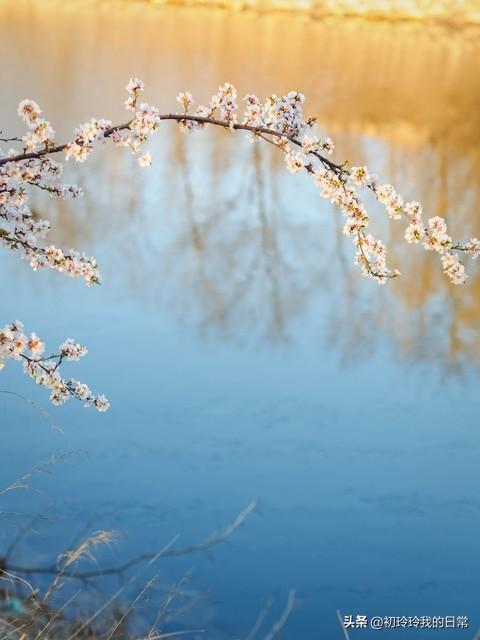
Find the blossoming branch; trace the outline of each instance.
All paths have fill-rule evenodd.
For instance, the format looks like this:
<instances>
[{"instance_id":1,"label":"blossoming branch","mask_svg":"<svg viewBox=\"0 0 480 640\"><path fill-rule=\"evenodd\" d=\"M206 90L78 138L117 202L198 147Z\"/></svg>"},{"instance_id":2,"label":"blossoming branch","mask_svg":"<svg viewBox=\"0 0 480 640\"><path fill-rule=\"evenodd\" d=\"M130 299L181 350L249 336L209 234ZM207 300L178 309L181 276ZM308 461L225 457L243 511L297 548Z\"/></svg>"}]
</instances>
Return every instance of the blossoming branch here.
<instances>
[{"instance_id":1,"label":"blossoming branch","mask_svg":"<svg viewBox=\"0 0 480 640\"><path fill-rule=\"evenodd\" d=\"M34 270L48 267L69 275L82 277L89 286L100 282L96 260L74 249L66 250L42 243L51 227L49 221L35 219L28 205L27 188L32 187L46 191L54 198L78 197L83 194L77 186L59 183L64 165L50 158L53 154L64 153L66 160L86 161L96 144L110 141L117 146L129 149L137 158L140 166L145 167L152 163L151 155L144 148L151 135L157 132L162 120L175 120L184 132L188 132L212 125L231 131L246 131L252 141L261 139L277 147L284 155L286 166L291 173L305 171L310 174L321 195L336 205L345 216L344 234L352 238L355 249L355 260L364 275L382 283L401 274L387 266L387 252L383 243L368 232L369 216L361 198L361 189L369 189L384 207L390 219L407 221L405 239L410 243L421 243L424 249L436 252L441 260L444 272L454 284L463 284L467 276L459 254L466 253L477 259L480 251L480 240L473 238L465 242L454 242L448 232L445 220L437 215L424 222L422 207L417 201L405 202L391 184L380 184L367 167L349 167L347 163L339 164L330 159L335 146L330 138L322 139L315 135L316 120L303 115L304 95L294 91L280 97L273 95L262 102L253 94L246 95L244 114L239 121L236 89L230 82L220 86L207 105L200 105L192 111L194 101L190 91L181 92L176 98L183 110L179 113L161 114L157 108L139 100L145 88L142 81L132 77L126 87L128 97L124 105L132 115L124 124L114 125L109 120L93 118L75 129L71 142L55 144L55 133L50 123L42 117L40 108L33 100L24 100L19 104L18 113L28 127L23 138L2 139L21 145L21 150L12 148L5 152L0 149L0 242L7 248L20 251ZM72 396L103 410L109 405L103 396L96 397L83 385L74 381L64 381L57 374L58 366L67 356L61 349L59 354L48 359L34 358L23 353L29 341L24 335L20 323L6 327L0 337L0 356L25 359L25 371L38 382L52 389L51 400L57 404ZM20 350L11 346L19 339Z\"/></svg>"},{"instance_id":2,"label":"blossoming branch","mask_svg":"<svg viewBox=\"0 0 480 640\"><path fill-rule=\"evenodd\" d=\"M475 237L466 242L453 242L444 219L436 215L424 223L421 204L414 202L404 202L392 185L379 183L366 167L348 167L347 163L338 164L329 159L335 147L330 139L322 140L312 134L316 119L303 117L304 95L293 91L282 97L272 95L262 104L255 95L247 95L244 99L246 105L243 120L238 121L237 91L229 82L220 87L207 106L201 104L191 113L193 99L190 92L181 92L176 99L184 109L182 113L160 114L157 108L138 100L145 87L140 80L132 77L126 88L129 95L124 106L135 115L127 122L114 127L110 121L93 119L77 128L72 141L61 145L54 145L54 132L49 122L42 118L40 107L29 99L19 104L19 112L29 129L22 139L24 149L19 154L13 149L0 157L0 216L8 225L0 229L1 240L7 247L21 250L34 269L46 266L74 275L81 275L88 284L98 283L99 279L95 260L72 250L65 252L52 246L42 248L37 241L45 236L50 227L47 221L34 221L26 203L25 185L29 184L46 190L54 197L76 197L81 194L77 186L56 184L56 179L61 173L62 165L45 156L64 151L67 160L71 158L82 163L88 158L95 144L110 139L114 144L129 148L141 166L151 165L151 155L142 149L151 135L156 132L162 120L176 120L184 132L213 125L232 130L245 130L254 138L264 139L284 152L287 169L292 173L304 170L311 174L322 195L340 208L346 216L344 234L351 237L356 248L356 260L365 275L382 284L400 273L387 267L385 245L368 233L369 217L359 193L362 188L370 189L386 209L389 218L396 220L403 218L408 222L404 238L410 243L421 243L426 250L432 250L439 254L446 274L454 284L463 284L466 279L465 268L459 257L460 252L469 253L475 258L479 255L480 243Z\"/></svg>"},{"instance_id":3,"label":"blossoming branch","mask_svg":"<svg viewBox=\"0 0 480 640\"><path fill-rule=\"evenodd\" d=\"M59 347L58 353L44 357L45 344L34 332L29 337L24 333L22 323L18 321L4 327L0 332L0 370L4 365L3 359L8 358L16 360L23 360L24 372L32 378L36 383L45 387L51 391L50 399L54 405L61 405L72 397L84 402L86 407L95 406L98 411L105 412L109 406L108 400L102 395L94 396L88 386L72 378L67 380L60 377L59 368L63 361L77 361L87 353L87 349L69 338Z\"/></svg>"}]
</instances>

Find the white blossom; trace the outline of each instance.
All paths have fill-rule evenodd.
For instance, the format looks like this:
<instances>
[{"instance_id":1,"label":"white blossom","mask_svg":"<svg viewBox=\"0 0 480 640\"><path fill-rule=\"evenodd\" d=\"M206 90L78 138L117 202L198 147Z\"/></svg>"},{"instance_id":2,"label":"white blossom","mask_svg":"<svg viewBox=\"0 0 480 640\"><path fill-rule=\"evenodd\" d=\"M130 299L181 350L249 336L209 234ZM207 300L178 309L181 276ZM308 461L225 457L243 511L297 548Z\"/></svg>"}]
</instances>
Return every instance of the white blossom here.
<instances>
[{"instance_id":1,"label":"white blossom","mask_svg":"<svg viewBox=\"0 0 480 640\"><path fill-rule=\"evenodd\" d=\"M424 228L420 225L413 223L406 228L405 234L405 239L410 243L417 243L424 237L425 233Z\"/></svg>"},{"instance_id":2,"label":"white blossom","mask_svg":"<svg viewBox=\"0 0 480 640\"><path fill-rule=\"evenodd\" d=\"M441 256L441 260L443 268L445 273L450 279L453 284L464 284L467 277L464 266L459 259L458 256L448 251Z\"/></svg>"},{"instance_id":3,"label":"white blossom","mask_svg":"<svg viewBox=\"0 0 480 640\"><path fill-rule=\"evenodd\" d=\"M5 326L0 332L0 368L3 368L5 359L23 360L24 372L38 384L50 390L50 400L55 405L62 404L71 398L76 398L84 402L85 406L94 406L100 411L106 411L110 405L104 395L96 396L90 391L88 386L73 379L67 380L62 378L60 374L60 367L63 360L77 360L86 354L86 348L70 339L59 347L59 352L48 357L43 357L45 344L34 332L28 337L24 332L24 328L21 322L17 321Z\"/></svg>"},{"instance_id":4,"label":"white blossom","mask_svg":"<svg viewBox=\"0 0 480 640\"><path fill-rule=\"evenodd\" d=\"M294 174L304 169L305 165L305 160L304 156L300 152L296 152L288 151L285 155L285 160L287 168L290 173Z\"/></svg>"},{"instance_id":5,"label":"white blossom","mask_svg":"<svg viewBox=\"0 0 480 640\"><path fill-rule=\"evenodd\" d=\"M151 154L147 152L142 155L138 157L138 163L140 167L146 167L151 165L152 161Z\"/></svg>"},{"instance_id":6,"label":"white blossom","mask_svg":"<svg viewBox=\"0 0 480 640\"><path fill-rule=\"evenodd\" d=\"M137 100L139 96L144 90L144 83L137 78L131 78L125 87L129 95L125 102L125 108L128 110L135 111Z\"/></svg>"},{"instance_id":7,"label":"white blossom","mask_svg":"<svg viewBox=\"0 0 480 640\"><path fill-rule=\"evenodd\" d=\"M375 195L380 202L384 204L391 219L401 219L403 211L403 201L392 185L388 184L384 184L377 187L375 191Z\"/></svg>"},{"instance_id":8,"label":"white blossom","mask_svg":"<svg viewBox=\"0 0 480 640\"><path fill-rule=\"evenodd\" d=\"M188 91L184 92L180 92L177 96L177 101L183 108L186 114L188 112L189 108L192 104L193 103L193 99L192 94Z\"/></svg>"},{"instance_id":9,"label":"white blossom","mask_svg":"<svg viewBox=\"0 0 480 640\"><path fill-rule=\"evenodd\" d=\"M18 114L26 123L30 127L34 126L39 116L42 112L40 108L37 103L29 99L25 99L20 102L18 108Z\"/></svg>"},{"instance_id":10,"label":"white blossom","mask_svg":"<svg viewBox=\"0 0 480 640\"><path fill-rule=\"evenodd\" d=\"M351 167L349 173L349 178L351 182L355 185L359 187L365 187L370 183L371 177L369 173L368 168L364 166L365 167Z\"/></svg>"}]
</instances>

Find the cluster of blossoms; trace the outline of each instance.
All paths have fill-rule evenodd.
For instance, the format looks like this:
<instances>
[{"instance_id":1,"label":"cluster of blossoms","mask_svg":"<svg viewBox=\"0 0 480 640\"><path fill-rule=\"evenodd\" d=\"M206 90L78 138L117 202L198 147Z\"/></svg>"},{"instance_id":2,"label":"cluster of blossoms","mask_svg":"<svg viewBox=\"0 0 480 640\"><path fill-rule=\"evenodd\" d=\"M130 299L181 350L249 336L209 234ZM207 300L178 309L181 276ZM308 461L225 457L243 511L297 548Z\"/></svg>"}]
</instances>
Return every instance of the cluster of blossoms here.
<instances>
[{"instance_id":1,"label":"cluster of blossoms","mask_svg":"<svg viewBox=\"0 0 480 640\"><path fill-rule=\"evenodd\" d=\"M0 368L3 368L5 359L22 360L24 372L32 378L36 383L45 387L50 390L50 400L55 405L61 405L72 397L81 400L87 408L93 406L102 413L107 410L109 406L108 400L102 395L94 396L88 386L74 379L63 379L60 374L60 366L64 360L71 361L77 361L87 353L86 348L70 339L60 346L58 353L44 358L45 344L34 332L28 337L24 332L22 323L18 321L5 326L0 332Z\"/></svg>"},{"instance_id":2,"label":"cluster of blossoms","mask_svg":"<svg viewBox=\"0 0 480 640\"><path fill-rule=\"evenodd\" d=\"M266 99L262 108L262 118L265 128L271 129L287 137L292 137L297 138L304 134L305 130L315 122L312 120L310 125L304 120L303 113L303 105L306 97L301 93L293 91L282 97L273 95Z\"/></svg>"},{"instance_id":3,"label":"cluster of blossoms","mask_svg":"<svg viewBox=\"0 0 480 640\"><path fill-rule=\"evenodd\" d=\"M39 116L42 112L38 105L33 100L24 100L19 104L18 113L24 120L28 127L28 131L22 138L25 148L30 151L36 151L44 147L53 145L55 133L49 122Z\"/></svg>"},{"instance_id":4,"label":"cluster of blossoms","mask_svg":"<svg viewBox=\"0 0 480 640\"><path fill-rule=\"evenodd\" d=\"M96 260L74 250L64 251L52 245L45 247L42 243L50 229L50 222L35 217L28 205L27 186L33 186L46 192L55 198L75 198L81 196L82 192L76 185L62 184L57 182L63 171L63 166L46 155L53 150L54 133L49 123L40 117L41 110L36 103L30 100L25 100L20 103L18 112L30 129L21 140L25 146L21 161L16 160L17 152L12 148L5 153L0 148L0 243L11 250L19 250L23 257L27 259L34 270L44 267L49 267L72 276L81 276L89 286L99 282Z\"/></svg>"},{"instance_id":5,"label":"cluster of blossoms","mask_svg":"<svg viewBox=\"0 0 480 640\"><path fill-rule=\"evenodd\" d=\"M238 124L237 117L238 106L236 101L237 97L237 92L235 87L231 83L226 83L218 88L218 92L211 97L208 105L200 105L193 111L193 119L189 112L189 108L195 103L192 95L189 91L181 92L177 95L177 101L182 107L183 113L187 118L178 120L182 131L186 131L204 128L209 121L215 124L222 123L222 126L228 126L231 130Z\"/></svg>"},{"instance_id":6,"label":"cluster of blossoms","mask_svg":"<svg viewBox=\"0 0 480 640\"><path fill-rule=\"evenodd\" d=\"M405 232L405 238L408 243L422 243L425 250L432 250L440 254L442 264L444 272L454 284L463 284L467 277L464 265L460 260L457 252L464 252L471 255L474 259L478 257L480 250L480 240L473 238L466 242L454 244L447 232L447 224L443 218L436 216L428 219L427 224L422 220L423 210L421 204L416 201L405 202L392 185L388 184L378 184L378 180L368 172L367 167L352 167L349 171L349 181L359 187L366 187L371 189L377 199L385 208L390 219L397 220L404 218L409 222Z\"/></svg>"},{"instance_id":7,"label":"cluster of blossoms","mask_svg":"<svg viewBox=\"0 0 480 640\"><path fill-rule=\"evenodd\" d=\"M399 276L398 270L393 271L388 268L386 260L387 256L386 248L382 242L366 232L369 222L368 214L356 191L355 186L360 186L353 181L362 178L354 172L355 179L349 182L345 176L343 170L331 165L326 167L310 169L314 176L314 182L319 187L321 196L327 198L344 213L346 220L343 229L344 234L352 237L356 252L356 262L360 267L364 275L374 278L380 283L385 283L388 278Z\"/></svg>"},{"instance_id":8,"label":"cluster of blossoms","mask_svg":"<svg viewBox=\"0 0 480 640\"><path fill-rule=\"evenodd\" d=\"M404 218L409 222L404 236L409 243L422 243L425 249L434 251L440 255L445 274L457 285L466 281L465 267L457 255L461 252L477 257L480 250L480 241L475 238L463 243L454 243L448 234L445 221L437 215L424 223L420 203L404 201L391 184L379 184L366 167L351 167L333 162L330 157L335 147L330 138L322 139L314 135L315 119L305 119L303 112L304 95L293 91L283 96L272 95L262 102L253 94L245 95L243 118L238 116L237 91L230 82L220 86L207 105L200 105L191 111L194 100L189 91L178 93L177 100L182 109L181 113L161 114L157 108L139 100L145 88L141 80L133 77L126 86L128 96L124 104L131 117L127 122L114 126L110 120L92 119L75 129L71 142L55 146L54 132L49 122L41 117L41 110L35 102L28 100L21 101L18 111L29 129L24 136L13 140L24 145L21 153L13 149L3 152L0 148L0 242L8 248L20 251L34 269L49 267L69 275L82 277L88 285L100 282L96 261L74 250L64 251L52 245L46 247L41 243L50 229L49 221L35 219L27 203L27 187L32 186L46 191L53 197L78 197L82 191L75 185L64 185L58 182L63 166L50 158L51 154L64 152L66 160L86 161L96 144L111 140L116 146L129 148L141 167L149 166L152 160L150 153L144 151L144 146L163 120L173 120L186 132L212 125L246 132L251 140L262 139L279 148L284 155L287 169L293 174L304 171L310 174L321 195L340 208L346 218L343 232L351 237L356 251L356 261L364 275L381 283L400 274L387 266L385 245L368 232L369 216L359 194L359 189L366 188L371 190L393 220ZM59 361L81 355L77 350L69 351L66 344L60 354L46 360L24 355L28 341L17 324L2 334L4 343L0 343L0 356L16 354L26 361L25 369L33 378L52 389L52 401L58 404L68 397L75 396L104 410L108 405L103 397L95 398L86 386L73 380L62 381L57 372ZM13 333L19 339L20 352L16 352L9 337ZM38 347L33 336L30 341L34 349ZM58 366L51 366L56 357Z\"/></svg>"},{"instance_id":9,"label":"cluster of blossoms","mask_svg":"<svg viewBox=\"0 0 480 640\"><path fill-rule=\"evenodd\" d=\"M157 131L160 121L160 115L158 109L145 102L138 104L138 100L141 94L144 90L144 83L140 80L136 78L132 78L126 86L128 97L125 103L126 109L134 112L134 118L126 125L115 128L111 137L114 144L129 148L133 155L137 156L139 166L146 167L151 164L151 156L149 152L141 153L143 145L148 141L149 136Z\"/></svg>"},{"instance_id":10,"label":"cluster of blossoms","mask_svg":"<svg viewBox=\"0 0 480 640\"><path fill-rule=\"evenodd\" d=\"M391 271L386 264L386 250L383 243L366 232L369 221L369 217L358 193L359 188L367 188L371 190L379 202L385 206L389 219L399 220L404 217L409 221L404 237L409 243L422 241L423 247L427 250L433 250L440 254L444 272L454 284L463 284L467 277L464 266L458 256L458 252L468 253L474 258L478 257L480 250L480 240L473 238L466 242L454 244L448 234L445 220L438 216L429 219L427 225L422 221L422 205L414 201L405 203L391 184L379 184L377 178L371 175L367 167L350 167L334 164L321 154L323 150L328 152L333 146L330 140L321 143L318 139L307 136L300 140L290 140L286 146L283 141L276 144L286 149L286 164L290 172L295 173L303 169L313 174L315 183L320 189L320 194L328 199L344 212L347 218L343 231L348 236L353 236L353 241L356 248L356 261L360 266L364 275L371 277L381 283L400 274L397 270ZM320 168L314 167L309 157L312 154L320 163ZM292 144L297 145L300 142L304 153L293 151Z\"/></svg>"},{"instance_id":11,"label":"cluster of blossoms","mask_svg":"<svg viewBox=\"0 0 480 640\"><path fill-rule=\"evenodd\" d=\"M194 99L190 92L181 92L176 99L183 109L183 113L176 116L160 116L160 118L180 119L181 128L186 131L205 127L207 124L220 125L231 129L248 131L250 139L262 138L278 147L284 154L287 169L293 174L303 171L310 173L322 196L328 199L346 215L344 233L352 238L356 251L356 261L364 275L383 283L399 275L399 271L387 268L387 254L384 244L367 232L369 217L359 194L360 188L368 188L385 207L390 219L398 220L405 216L409 222L405 235L407 242L423 242L424 249L437 251L440 255L445 274L457 285L466 281L465 267L458 257L458 252L470 253L475 259L479 254L479 239L473 238L466 242L454 244L447 233L445 221L437 216L423 223L421 206L416 202L405 202L392 185L379 183L366 167L349 167L345 164L337 164L328 159L334 149L334 143L330 138L322 139L312 133L316 119L305 119L303 113L304 95L293 91L282 97L273 95L262 102L253 94L246 95L243 119L238 120L236 103L237 91L228 83L220 87L207 106L200 105L190 114Z\"/></svg>"},{"instance_id":12,"label":"cluster of blossoms","mask_svg":"<svg viewBox=\"0 0 480 640\"><path fill-rule=\"evenodd\" d=\"M106 140L105 135L112 127L112 122L104 119L92 119L75 129L74 133L75 139L66 145L64 149L67 161L72 158L79 162L84 162L90 154L93 148L94 143L100 141L104 142Z\"/></svg>"},{"instance_id":13,"label":"cluster of blossoms","mask_svg":"<svg viewBox=\"0 0 480 640\"><path fill-rule=\"evenodd\" d=\"M376 197L385 207L390 218L397 220L404 218L409 222L405 232L405 238L408 243L422 243L425 250L432 250L439 254L444 272L453 284L464 284L467 277L464 265L459 258L458 252L463 252L471 255L474 259L478 258L480 251L480 242L477 238L473 238L466 242L454 244L451 237L448 233L445 219L439 216L430 217L426 224L422 218L423 212L421 204L415 201L405 202L391 184L378 185L373 178L368 177L366 184L374 193ZM363 169L368 175L367 169Z\"/></svg>"}]
</instances>

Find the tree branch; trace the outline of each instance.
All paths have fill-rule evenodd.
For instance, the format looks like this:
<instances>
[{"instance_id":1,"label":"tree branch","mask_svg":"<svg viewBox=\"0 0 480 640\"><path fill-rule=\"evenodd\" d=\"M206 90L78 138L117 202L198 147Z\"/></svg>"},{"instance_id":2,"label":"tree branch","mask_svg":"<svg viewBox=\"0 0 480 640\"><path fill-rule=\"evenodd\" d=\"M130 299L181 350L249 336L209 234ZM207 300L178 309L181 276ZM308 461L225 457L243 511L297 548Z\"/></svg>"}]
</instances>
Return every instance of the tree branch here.
<instances>
[{"instance_id":1,"label":"tree branch","mask_svg":"<svg viewBox=\"0 0 480 640\"><path fill-rule=\"evenodd\" d=\"M233 533L241 526L247 518L257 507L256 501L251 501L239 514L232 522L222 529L212 534L202 541L188 546L176 548L167 547L159 553L158 551L141 554L122 564L102 570L97 570L81 572L72 571L62 571L62 577L76 579L81 581L111 575L121 575L133 567L143 562L151 560L153 558L176 557L198 552L205 551L211 547L228 542ZM11 573L30 574L58 575L60 569L56 566L42 567L25 567L8 564L7 568ZM0 575L3 573L0 568Z\"/></svg>"},{"instance_id":2,"label":"tree branch","mask_svg":"<svg viewBox=\"0 0 480 640\"><path fill-rule=\"evenodd\" d=\"M159 115L159 120L167 121L184 122L188 121L203 124L208 124L231 130L252 132L250 133L268 135L280 139L286 139L297 146L302 147L301 141L295 138L265 127L257 127L250 125L230 122L210 117L199 116L187 114L176 114L168 113ZM0 159L0 166L10 162L19 162L31 159L36 159L61 152L65 150L68 143L48 147L43 150L35 152L26 152L13 156ZM341 172L343 169L342 165L333 162L321 154L316 152L312 153L325 165L337 172ZM104 137L108 139L113 134L118 131L129 129L132 121L111 127L104 132Z\"/></svg>"}]
</instances>

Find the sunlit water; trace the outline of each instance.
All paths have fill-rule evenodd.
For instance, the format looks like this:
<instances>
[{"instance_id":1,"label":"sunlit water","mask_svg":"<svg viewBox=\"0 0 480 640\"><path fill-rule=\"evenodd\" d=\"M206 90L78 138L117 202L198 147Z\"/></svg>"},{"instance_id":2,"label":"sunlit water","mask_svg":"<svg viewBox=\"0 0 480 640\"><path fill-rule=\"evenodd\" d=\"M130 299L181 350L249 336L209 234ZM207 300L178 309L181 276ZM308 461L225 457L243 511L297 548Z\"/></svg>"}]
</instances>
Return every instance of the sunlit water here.
<instances>
[{"instance_id":1,"label":"sunlit water","mask_svg":"<svg viewBox=\"0 0 480 640\"><path fill-rule=\"evenodd\" d=\"M226 547L160 563L157 585L139 611L149 619L171 583L189 573L182 604L196 602L196 607L164 626L171 629L208 628L207 638L246 638L268 596L275 597L262 636L282 610L290 587L297 590L297 605L281 637L290 640L343 637L334 612L371 615L470 615L471 628L454 636L471 638L480 624L478 585L480 502L478 497L480 265L469 263L470 281L463 289L448 285L434 256L402 242L402 228L388 229L383 212L371 204L376 229L391 247L390 261L403 272L402 279L381 287L358 276L349 242L341 236L341 215L320 199L307 177L287 175L275 151L250 144L242 136L211 131L184 137L169 122L151 146L155 165L142 171L127 154L105 147L84 166L70 167L67 175L85 189L85 200L62 204L32 194L35 208L54 222L54 242L92 252L100 262L104 285L92 290L57 274L33 272L14 255L2 253L1 324L18 318L54 346L70 335L89 345L89 356L68 371L110 397L112 410L100 416L73 403L44 417L12 395L0 397L1 443L0 488L54 453L72 452L66 459L31 480L32 490L1 497L3 550L34 513L41 516L13 553L12 563L38 566L51 563L84 527L117 529L117 544L96 558L103 567L162 546L180 533L179 545L197 541L231 520L253 498L261 506ZM307 94L307 110L337 142L337 158L367 163L409 197L419 198L430 213L446 215L455 238L478 234L480 51L478 31L423 26L324 21L293 17L157 8L141 4L2 2L0 15L2 60L2 129L12 135L21 133L15 105L26 96L37 99L63 139L71 128L93 114L122 121L123 86L132 73L145 80L148 100L169 111L178 90L188 88L204 101L224 79L260 95L297 88ZM1 374L1 386L46 405L46 396L10 364ZM425 639L440 633L421 630Z\"/></svg>"}]
</instances>

